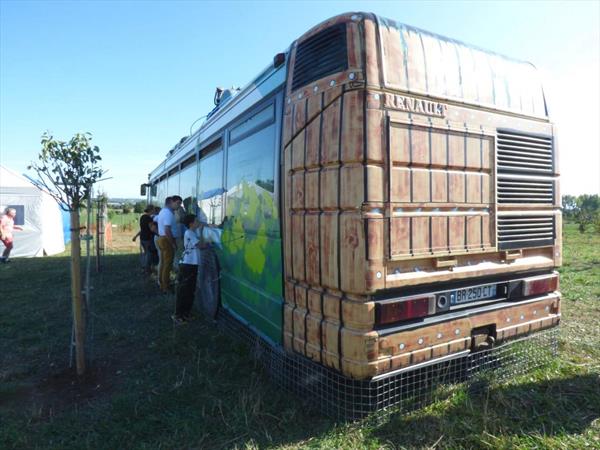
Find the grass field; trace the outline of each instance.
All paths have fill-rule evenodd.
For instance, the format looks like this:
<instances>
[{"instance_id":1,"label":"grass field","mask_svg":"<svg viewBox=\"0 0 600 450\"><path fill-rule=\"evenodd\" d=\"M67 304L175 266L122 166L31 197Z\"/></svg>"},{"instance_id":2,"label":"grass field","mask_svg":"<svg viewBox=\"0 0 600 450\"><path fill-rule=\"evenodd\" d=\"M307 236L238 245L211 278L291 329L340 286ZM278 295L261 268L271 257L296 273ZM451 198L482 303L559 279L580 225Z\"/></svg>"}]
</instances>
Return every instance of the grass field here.
<instances>
[{"instance_id":1,"label":"grass field","mask_svg":"<svg viewBox=\"0 0 600 450\"><path fill-rule=\"evenodd\" d=\"M124 213L120 210L109 209L109 216L108 220L114 225L117 225L122 232L125 228L128 231L134 230L137 231L137 224L141 214L132 212ZM82 226L85 226L87 222L87 210L81 209L80 220ZM90 222L93 226L96 222L97 208L92 208L90 219Z\"/></svg>"},{"instance_id":2,"label":"grass field","mask_svg":"<svg viewBox=\"0 0 600 450\"><path fill-rule=\"evenodd\" d=\"M109 219L113 225L117 225L120 229L124 229L124 227L128 231L134 230L134 234L137 230L137 225L139 218L141 214L130 212L132 213L115 213L111 220L109 217Z\"/></svg>"},{"instance_id":3,"label":"grass field","mask_svg":"<svg viewBox=\"0 0 600 450\"><path fill-rule=\"evenodd\" d=\"M159 295L156 286L139 275L137 254L129 233L115 237L114 253L106 256L102 273L94 274L89 347L94 364L83 381L76 381L68 367L68 346L70 331L69 271L67 256L16 260L0 269L0 448L88 448L92 449L261 448L345 448L350 449L413 448L600 449L600 234L579 234L573 224L565 228L564 264L562 272L563 310L559 358L549 366L501 385L494 385L475 397L460 389L450 398L407 416L396 414L380 426L369 423L341 424L321 416L296 397L280 393L255 364L244 346L229 339L201 320L175 331L169 318L174 299Z\"/></svg>"}]
</instances>

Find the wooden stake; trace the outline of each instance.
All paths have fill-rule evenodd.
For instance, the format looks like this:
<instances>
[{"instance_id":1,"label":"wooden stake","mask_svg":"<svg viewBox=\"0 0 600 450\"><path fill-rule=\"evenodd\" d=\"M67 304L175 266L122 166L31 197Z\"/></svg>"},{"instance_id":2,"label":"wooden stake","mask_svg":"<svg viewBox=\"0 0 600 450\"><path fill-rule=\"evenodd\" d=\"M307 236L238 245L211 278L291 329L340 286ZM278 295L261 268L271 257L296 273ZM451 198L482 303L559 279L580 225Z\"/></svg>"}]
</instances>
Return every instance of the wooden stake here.
<instances>
[{"instance_id":1,"label":"wooden stake","mask_svg":"<svg viewBox=\"0 0 600 450\"><path fill-rule=\"evenodd\" d=\"M77 374L81 376L85 373L85 354L84 350L85 334L85 328L83 302L81 288L81 274L80 267L81 257L79 205L73 205L73 209L70 213L71 235L71 289L72 301L73 321L75 333L76 355L76 362Z\"/></svg>"}]
</instances>

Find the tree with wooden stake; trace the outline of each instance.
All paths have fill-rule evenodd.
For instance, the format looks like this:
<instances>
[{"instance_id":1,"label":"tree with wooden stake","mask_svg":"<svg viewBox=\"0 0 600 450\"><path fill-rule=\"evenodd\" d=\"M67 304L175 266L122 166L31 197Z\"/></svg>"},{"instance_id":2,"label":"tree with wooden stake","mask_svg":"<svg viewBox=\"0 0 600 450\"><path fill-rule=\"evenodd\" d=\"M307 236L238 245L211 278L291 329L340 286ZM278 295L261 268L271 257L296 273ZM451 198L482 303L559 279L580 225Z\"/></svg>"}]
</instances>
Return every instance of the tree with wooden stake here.
<instances>
[{"instance_id":1,"label":"tree with wooden stake","mask_svg":"<svg viewBox=\"0 0 600 450\"><path fill-rule=\"evenodd\" d=\"M71 291L73 323L76 351L76 366L78 375L83 375L85 371L85 311L82 294L80 263L81 263L80 224L79 212L81 207L95 183L100 180L104 172L98 165L101 158L99 154L99 147L91 145L92 137L90 133L77 133L68 141L59 141L47 132L41 138L42 148L37 161L33 162L28 168L36 171L40 182L46 189L58 202L64 210L70 212L71 256Z\"/></svg>"}]
</instances>

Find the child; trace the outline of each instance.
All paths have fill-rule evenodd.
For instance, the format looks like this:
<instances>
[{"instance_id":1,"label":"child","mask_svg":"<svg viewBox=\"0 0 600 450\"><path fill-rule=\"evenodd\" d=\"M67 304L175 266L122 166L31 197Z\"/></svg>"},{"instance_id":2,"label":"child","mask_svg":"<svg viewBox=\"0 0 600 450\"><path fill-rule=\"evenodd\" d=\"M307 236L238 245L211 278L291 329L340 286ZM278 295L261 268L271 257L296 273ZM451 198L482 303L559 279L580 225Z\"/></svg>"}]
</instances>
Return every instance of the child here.
<instances>
[{"instance_id":1,"label":"child","mask_svg":"<svg viewBox=\"0 0 600 450\"><path fill-rule=\"evenodd\" d=\"M187 228L184 235L183 242L183 253L179 265L178 284L176 298L176 307L175 314L171 317L176 324L183 324L191 319L191 312L195 294L198 269L200 262L200 251L201 243L197 233L200 223L195 215L186 215L182 222Z\"/></svg>"}]
</instances>

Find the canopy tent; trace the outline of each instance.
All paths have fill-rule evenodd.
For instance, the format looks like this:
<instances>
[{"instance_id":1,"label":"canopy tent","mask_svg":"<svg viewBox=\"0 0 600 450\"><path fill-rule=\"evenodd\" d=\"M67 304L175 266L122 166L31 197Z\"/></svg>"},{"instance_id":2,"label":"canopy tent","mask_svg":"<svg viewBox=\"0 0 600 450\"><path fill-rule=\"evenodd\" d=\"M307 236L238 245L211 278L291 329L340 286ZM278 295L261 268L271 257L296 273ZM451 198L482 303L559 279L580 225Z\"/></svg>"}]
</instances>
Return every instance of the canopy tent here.
<instances>
[{"instance_id":1,"label":"canopy tent","mask_svg":"<svg viewBox=\"0 0 600 450\"><path fill-rule=\"evenodd\" d=\"M21 226L23 230L14 232L14 247L11 253L11 257L28 257L50 255L60 253L65 250L64 244L63 217L60 207L53 197L26 178L0 165L0 202L1 214L8 206L16 209L15 225ZM4 251L4 246L0 241L0 252Z\"/></svg>"}]
</instances>

